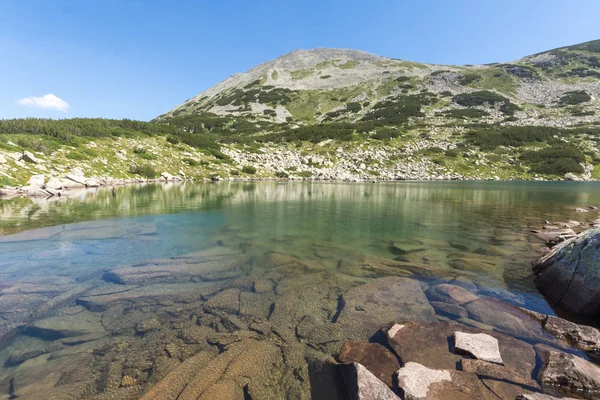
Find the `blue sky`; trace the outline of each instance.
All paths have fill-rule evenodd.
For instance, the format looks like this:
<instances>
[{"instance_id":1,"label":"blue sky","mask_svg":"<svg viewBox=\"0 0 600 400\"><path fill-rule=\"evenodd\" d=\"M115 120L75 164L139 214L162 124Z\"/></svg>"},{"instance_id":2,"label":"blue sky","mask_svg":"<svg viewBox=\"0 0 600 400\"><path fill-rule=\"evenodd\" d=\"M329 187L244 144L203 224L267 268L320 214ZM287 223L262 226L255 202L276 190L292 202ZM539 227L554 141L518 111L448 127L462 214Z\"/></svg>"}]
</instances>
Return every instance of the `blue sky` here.
<instances>
[{"instance_id":1,"label":"blue sky","mask_svg":"<svg viewBox=\"0 0 600 400\"><path fill-rule=\"evenodd\" d=\"M149 120L237 72L242 72L260 63L299 48L334 47L358 49L384 56L423 62L447 64L471 64L513 60L532 53L600 38L600 0L506 0L498 1L468 0L359 0L307 0L303 1L231 0L166 1L144 0L0 0L0 118L31 117L99 117Z\"/></svg>"}]
</instances>

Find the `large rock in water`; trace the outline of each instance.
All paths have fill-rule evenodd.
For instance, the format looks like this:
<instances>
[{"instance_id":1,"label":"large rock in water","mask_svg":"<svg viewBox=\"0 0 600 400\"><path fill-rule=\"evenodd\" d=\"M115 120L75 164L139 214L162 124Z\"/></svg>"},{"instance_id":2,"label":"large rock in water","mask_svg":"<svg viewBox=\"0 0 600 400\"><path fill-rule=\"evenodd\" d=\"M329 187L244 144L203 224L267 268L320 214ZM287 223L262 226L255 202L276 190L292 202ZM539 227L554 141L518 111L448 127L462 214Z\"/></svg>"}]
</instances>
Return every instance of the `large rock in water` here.
<instances>
[{"instance_id":1,"label":"large rock in water","mask_svg":"<svg viewBox=\"0 0 600 400\"><path fill-rule=\"evenodd\" d=\"M534 262L533 268L536 276L535 281L538 288L559 305L568 311L579 314L600 314L600 227L587 231L575 238L568 240L552 249L553 250Z\"/></svg>"}]
</instances>

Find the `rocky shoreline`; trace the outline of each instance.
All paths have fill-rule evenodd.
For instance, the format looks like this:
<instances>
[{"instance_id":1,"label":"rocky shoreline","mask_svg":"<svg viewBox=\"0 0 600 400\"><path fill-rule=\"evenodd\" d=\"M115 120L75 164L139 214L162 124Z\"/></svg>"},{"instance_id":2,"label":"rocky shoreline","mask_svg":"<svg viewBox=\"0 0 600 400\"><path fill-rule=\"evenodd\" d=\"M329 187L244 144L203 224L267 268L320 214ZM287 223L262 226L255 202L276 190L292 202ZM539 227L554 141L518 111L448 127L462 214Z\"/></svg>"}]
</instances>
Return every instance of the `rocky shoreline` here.
<instances>
[{"instance_id":1,"label":"rocky shoreline","mask_svg":"<svg viewBox=\"0 0 600 400\"><path fill-rule=\"evenodd\" d=\"M47 180L44 174L33 175L25 186L10 186L0 187L0 199L4 198L27 197L45 198L78 195L80 190L104 187L114 187L152 183L169 183L235 181L241 182L262 181L311 181L357 183L400 182L422 182L445 181L523 181L517 179L513 180L491 179L468 179L458 176L414 177L389 178L357 177L352 178L335 176L301 177L295 176L281 177L228 177L214 176L210 178L196 179L183 176L175 176L165 172L161 173L161 177L156 179L134 178L129 179L123 178L101 177L85 177L80 169L75 169L60 177L51 177ZM544 181L551 182L554 181L538 178L532 181ZM568 181L581 181L578 179L564 179Z\"/></svg>"}]
</instances>

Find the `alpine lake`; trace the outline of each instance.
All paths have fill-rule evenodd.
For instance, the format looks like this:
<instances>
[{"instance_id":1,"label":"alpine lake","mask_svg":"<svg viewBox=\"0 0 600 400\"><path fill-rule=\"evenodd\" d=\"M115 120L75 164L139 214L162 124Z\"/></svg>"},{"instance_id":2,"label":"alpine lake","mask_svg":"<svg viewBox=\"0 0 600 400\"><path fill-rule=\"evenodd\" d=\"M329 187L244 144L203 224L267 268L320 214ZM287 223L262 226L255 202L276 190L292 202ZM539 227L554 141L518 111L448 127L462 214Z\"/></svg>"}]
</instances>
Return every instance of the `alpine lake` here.
<instances>
[{"instance_id":1,"label":"alpine lake","mask_svg":"<svg viewBox=\"0 0 600 400\"><path fill-rule=\"evenodd\" d=\"M378 341L379 329L394 322L436 323L445 321L500 332L530 344L556 345L553 338L526 325L514 327L502 315L517 306L553 316L557 313L534 286L531 265L544 243L530 233L547 221L566 221L598 218L596 210L583 215L574 211L575 207L600 206L600 183L558 182L434 182L348 183L258 181L137 185L81 191L68 197L45 199L0 199L0 399L119 399L152 398L227 398L228 391L243 390L244 399L334 399L339 397L332 371L342 344L347 341ZM481 311L482 307L458 307L432 295L432 288L442 282L466 288L478 299L491 299L505 305L496 315ZM147 397L155 384L161 385L161 396ZM588 357L576 349L568 351Z\"/></svg>"}]
</instances>

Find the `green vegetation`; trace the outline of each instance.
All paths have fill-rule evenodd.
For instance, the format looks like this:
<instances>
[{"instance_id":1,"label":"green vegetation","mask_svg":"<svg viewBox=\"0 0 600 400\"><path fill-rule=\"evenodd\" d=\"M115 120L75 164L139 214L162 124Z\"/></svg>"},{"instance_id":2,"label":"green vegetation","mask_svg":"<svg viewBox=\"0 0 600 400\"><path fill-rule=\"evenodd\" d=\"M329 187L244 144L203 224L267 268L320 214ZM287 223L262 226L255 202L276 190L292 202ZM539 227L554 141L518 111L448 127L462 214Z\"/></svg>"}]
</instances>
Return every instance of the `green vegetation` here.
<instances>
[{"instance_id":1,"label":"green vegetation","mask_svg":"<svg viewBox=\"0 0 600 400\"><path fill-rule=\"evenodd\" d=\"M257 168L253 166L247 165L246 165L242 167L242 172L246 174L252 175L256 174L257 170Z\"/></svg>"},{"instance_id":2,"label":"green vegetation","mask_svg":"<svg viewBox=\"0 0 600 400\"><path fill-rule=\"evenodd\" d=\"M450 118L464 119L475 118L479 118L489 116L489 113L484 110L468 108L466 109L454 109L443 112L443 115Z\"/></svg>"},{"instance_id":3,"label":"green vegetation","mask_svg":"<svg viewBox=\"0 0 600 400\"><path fill-rule=\"evenodd\" d=\"M528 162L532 165L531 171L540 174L557 175L561 176L569 172L576 173L580 173L584 172L583 167L579 164L585 161L585 155L578 149L569 145L562 144L536 151L530 151L526 152L521 155L521 160Z\"/></svg>"},{"instance_id":4,"label":"green vegetation","mask_svg":"<svg viewBox=\"0 0 600 400\"><path fill-rule=\"evenodd\" d=\"M167 125L160 125L152 123L126 119L120 120L83 118L63 119L58 120L29 118L23 119L0 120L0 134L23 134L37 136L43 136L57 139L66 142L77 142L77 138L129 137L167 135L169 134L177 136L181 131L177 128Z\"/></svg>"},{"instance_id":5,"label":"green vegetation","mask_svg":"<svg viewBox=\"0 0 600 400\"><path fill-rule=\"evenodd\" d=\"M306 69L304 70L299 70L293 71L291 72L291 76L293 80L300 80L308 77L314 73L314 72L315 71Z\"/></svg>"},{"instance_id":6,"label":"green vegetation","mask_svg":"<svg viewBox=\"0 0 600 400\"><path fill-rule=\"evenodd\" d=\"M185 158L183 158L182 161L186 163L188 165L192 167L195 167L201 165L201 163L197 160L187 157Z\"/></svg>"},{"instance_id":7,"label":"green vegetation","mask_svg":"<svg viewBox=\"0 0 600 400\"><path fill-rule=\"evenodd\" d=\"M362 111L362 106L360 103L356 102L351 102L346 105L347 110L353 113L358 113L361 109Z\"/></svg>"},{"instance_id":8,"label":"green vegetation","mask_svg":"<svg viewBox=\"0 0 600 400\"><path fill-rule=\"evenodd\" d=\"M139 165L135 164L130 167L130 168L129 172L132 174L141 176L147 179L154 179L158 176L158 172L151 165L147 164L141 164Z\"/></svg>"},{"instance_id":9,"label":"green vegetation","mask_svg":"<svg viewBox=\"0 0 600 400\"><path fill-rule=\"evenodd\" d=\"M296 175L302 178L308 178L312 177L312 173L309 171L301 171L297 173L296 174Z\"/></svg>"},{"instance_id":10,"label":"green vegetation","mask_svg":"<svg viewBox=\"0 0 600 400\"><path fill-rule=\"evenodd\" d=\"M343 69L352 69L359 65L359 62L352 60L350 60L343 64L337 66L340 68Z\"/></svg>"},{"instance_id":11,"label":"green vegetation","mask_svg":"<svg viewBox=\"0 0 600 400\"><path fill-rule=\"evenodd\" d=\"M289 174L283 171L277 171L275 174L276 177L279 178L284 179L289 178Z\"/></svg>"},{"instance_id":12,"label":"green vegetation","mask_svg":"<svg viewBox=\"0 0 600 400\"><path fill-rule=\"evenodd\" d=\"M500 146L522 146L529 143L546 143L552 141L554 136L559 136L563 133L557 128L538 126L498 126L484 125L482 126L473 128L467 133L466 138L467 141L485 150L492 150Z\"/></svg>"},{"instance_id":13,"label":"green vegetation","mask_svg":"<svg viewBox=\"0 0 600 400\"><path fill-rule=\"evenodd\" d=\"M600 53L600 40L596 40L594 41L586 42L584 43L568 47L569 50L574 50L587 51L596 53Z\"/></svg>"},{"instance_id":14,"label":"green vegetation","mask_svg":"<svg viewBox=\"0 0 600 400\"><path fill-rule=\"evenodd\" d=\"M454 96L453 101L458 104L463 106L470 107L488 105L488 106L499 107L500 111L507 115L513 115L515 111L520 110L518 106L510 102L509 99L497 93L489 91L484 90L468 93L464 93Z\"/></svg>"},{"instance_id":15,"label":"green vegetation","mask_svg":"<svg viewBox=\"0 0 600 400\"><path fill-rule=\"evenodd\" d=\"M571 77L575 76L583 78L590 77L600 78L600 72L584 67L577 67L563 73L556 75L559 77Z\"/></svg>"},{"instance_id":16,"label":"green vegetation","mask_svg":"<svg viewBox=\"0 0 600 400\"><path fill-rule=\"evenodd\" d=\"M574 91L568 92L563 95L559 101L560 104L565 105L576 105L591 101L591 96L585 91Z\"/></svg>"},{"instance_id":17,"label":"green vegetation","mask_svg":"<svg viewBox=\"0 0 600 400\"><path fill-rule=\"evenodd\" d=\"M481 76L477 74L471 73L467 74L465 74L458 79L458 81L461 85L466 86L481 79Z\"/></svg>"},{"instance_id":18,"label":"green vegetation","mask_svg":"<svg viewBox=\"0 0 600 400\"><path fill-rule=\"evenodd\" d=\"M391 125L404 124L412 117L420 117L425 116L420 109L425 105L431 104L436 95L429 93L423 93L418 95L402 96L381 102L374 106L370 112L362 118L362 121L374 121L381 125Z\"/></svg>"}]
</instances>

